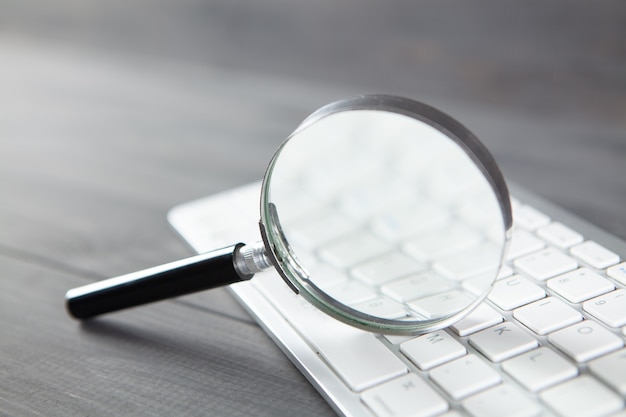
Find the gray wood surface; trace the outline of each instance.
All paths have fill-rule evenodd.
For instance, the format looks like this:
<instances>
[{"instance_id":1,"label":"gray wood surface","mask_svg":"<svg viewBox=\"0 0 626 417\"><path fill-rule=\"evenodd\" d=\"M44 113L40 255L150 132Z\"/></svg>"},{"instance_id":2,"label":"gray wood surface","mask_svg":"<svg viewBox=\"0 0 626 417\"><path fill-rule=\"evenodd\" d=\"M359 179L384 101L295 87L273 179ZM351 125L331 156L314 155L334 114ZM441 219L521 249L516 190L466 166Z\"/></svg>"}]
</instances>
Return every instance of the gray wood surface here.
<instances>
[{"instance_id":1,"label":"gray wood surface","mask_svg":"<svg viewBox=\"0 0 626 417\"><path fill-rule=\"evenodd\" d=\"M310 111L332 100L360 93L381 92L400 94L431 103L466 123L492 150L508 178L626 239L626 30L624 2L536 2L515 4L499 2L425 2L369 3L321 1L298 4L272 0L251 3L189 0L84 2L58 1L50 2L0 2L0 372L0 415L22 416L113 415L293 415L330 416L333 412L226 290L217 290L128 311L82 325L66 317L62 295L71 287L190 255L164 219L171 206L260 178L273 150Z\"/></svg>"}]
</instances>

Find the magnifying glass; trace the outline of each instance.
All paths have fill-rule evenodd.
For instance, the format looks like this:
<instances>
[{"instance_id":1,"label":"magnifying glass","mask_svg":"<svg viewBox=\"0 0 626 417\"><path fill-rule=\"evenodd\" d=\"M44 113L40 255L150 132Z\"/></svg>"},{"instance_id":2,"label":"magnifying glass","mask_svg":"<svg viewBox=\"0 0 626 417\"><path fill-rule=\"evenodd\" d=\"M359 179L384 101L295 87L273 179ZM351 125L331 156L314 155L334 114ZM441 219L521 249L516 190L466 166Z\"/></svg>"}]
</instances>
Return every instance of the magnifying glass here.
<instances>
[{"instance_id":1,"label":"magnifying glass","mask_svg":"<svg viewBox=\"0 0 626 417\"><path fill-rule=\"evenodd\" d=\"M249 279L258 272L273 267L292 290L332 317L361 329L388 334L420 334L445 327L463 318L485 298L497 276L511 235L512 219L507 186L499 169L489 152L469 130L449 116L425 104L404 98L382 95L366 95L334 102L319 109L303 121L278 149L269 164L263 180L260 198L260 241L249 244L241 243L160 266L71 289L66 294L67 311L75 318L86 319L105 313Z\"/></svg>"}]
</instances>

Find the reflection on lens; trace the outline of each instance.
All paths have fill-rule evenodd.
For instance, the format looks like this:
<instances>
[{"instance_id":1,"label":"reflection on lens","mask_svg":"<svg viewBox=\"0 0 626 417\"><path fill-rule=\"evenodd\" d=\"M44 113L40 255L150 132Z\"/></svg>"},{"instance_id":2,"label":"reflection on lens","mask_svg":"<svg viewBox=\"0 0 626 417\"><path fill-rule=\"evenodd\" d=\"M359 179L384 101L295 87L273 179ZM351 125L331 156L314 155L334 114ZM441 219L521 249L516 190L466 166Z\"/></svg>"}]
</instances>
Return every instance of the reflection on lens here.
<instances>
[{"instance_id":1,"label":"reflection on lens","mask_svg":"<svg viewBox=\"0 0 626 417\"><path fill-rule=\"evenodd\" d=\"M510 223L501 206L502 195L496 193L492 176L500 173L486 172L479 158L483 149L476 153L461 138L447 134L408 113L373 107L347 111L331 111L299 130L283 144L270 164L264 183L262 202L262 221L267 241L284 277L314 304L337 318L364 328L379 329L394 333L412 333L433 330L459 318L485 296L499 269Z\"/></svg>"}]
</instances>

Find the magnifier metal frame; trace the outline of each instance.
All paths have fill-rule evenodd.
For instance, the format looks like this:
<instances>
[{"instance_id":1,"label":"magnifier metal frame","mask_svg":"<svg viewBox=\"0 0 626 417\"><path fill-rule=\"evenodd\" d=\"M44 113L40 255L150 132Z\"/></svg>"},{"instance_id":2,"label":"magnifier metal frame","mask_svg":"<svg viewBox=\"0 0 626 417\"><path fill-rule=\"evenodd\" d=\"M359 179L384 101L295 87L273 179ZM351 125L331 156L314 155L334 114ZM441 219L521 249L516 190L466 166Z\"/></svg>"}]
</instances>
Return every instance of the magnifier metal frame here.
<instances>
[{"instance_id":1,"label":"magnifier metal frame","mask_svg":"<svg viewBox=\"0 0 626 417\"><path fill-rule=\"evenodd\" d=\"M272 170L282 151L293 137L322 119L341 112L365 110L395 113L417 120L439 131L455 142L473 162L487 181L496 198L501 210L504 236L504 243L500 259L502 259L511 236L512 218L508 190L503 177L494 159L481 142L467 129L453 118L434 108L416 101L388 95L364 95L331 103L314 112L289 136L277 150L269 164L263 180L260 202L260 229L262 241L251 245L237 244L182 260L71 289L66 294L66 306L70 315L79 319L88 319L105 313L250 279L256 273L273 266L291 289L300 294L318 308L336 319L365 330L393 334L414 334L427 332L448 326L467 314L487 296L488 289L465 309L449 316L430 320L417 321L391 320L374 317L340 303L318 287L303 274L281 229L277 214L270 197Z\"/></svg>"},{"instance_id":2,"label":"magnifier metal frame","mask_svg":"<svg viewBox=\"0 0 626 417\"><path fill-rule=\"evenodd\" d=\"M426 104L401 97L385 95L364 95L331 103L317 110L302 122L298 128L280 146L269 163L263 180L260 207L261 214L260 229L265 248L269 249L266 254L274 265L276 270L293 291L302 296L323 312L343 322L365 330L390 334L415 334L428 332L444 328L458 321L474 309L488 295L488 289L460 312L446 317L427 320L412 321L380 318L364 313L339 302L302 275L300 266L294 261L290 246L280 227L275 210L270 200L271 188L271 172L284 147L288 145L291 138L326 117L342 112L364 110L390 112L410 117L428 125L443 133L461 147L487 180L499 204L504 228L504 243L500 259L506 254L512 231L512 216L508 189L502 174L493 157L477 137L460 123L446 114Z\"/></svg>"}]
</instances>

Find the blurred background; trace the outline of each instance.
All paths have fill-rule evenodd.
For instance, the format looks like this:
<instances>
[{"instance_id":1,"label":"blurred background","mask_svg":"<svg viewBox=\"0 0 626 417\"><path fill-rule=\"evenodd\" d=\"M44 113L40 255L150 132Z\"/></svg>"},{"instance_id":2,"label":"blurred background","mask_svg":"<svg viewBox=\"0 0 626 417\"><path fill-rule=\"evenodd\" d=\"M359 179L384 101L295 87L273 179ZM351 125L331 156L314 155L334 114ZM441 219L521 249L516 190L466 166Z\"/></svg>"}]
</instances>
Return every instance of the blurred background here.
<instances>
[{"instance_id":1,"label":"blurred background","mask_svg":"<svg viewBox=\"0 0 626 417\"><path fill-rule=\"evenodd\" d=\"M620 0L580 1L377 1L191 0L79 0L23 1L0 0L0 124L4 186L21 198L4 203L2 223L21 224L22 249L41 239L36 229L28 236L33 219L71 212L83 234L113 231L132 241L137 231L156 227L151 223L118 224L129 214L103 205L102 196L155 208L153 220L162 219L171 205L260 178L267 162L277 145L314 109L333 100L361 93L399 94L437 106L462 121L488 145L509 178L626 238L623 210L626 197L626 3ZM92 230L95 222L104 222L103 230ZM24 199L34 213L25 214ZM99 250L112 256L114 247ZM144 252L145 263L154 260Z\"/></svg>"},{"instance_id":2,"label":"blurred background","mask_svg":"<svg viewBox=\"0 0 626 417\"><path fill-rule=\"evenodd\" d=\"M367 2L321 0L314 2L221 0L98 1L94 0L4 1L0 2L0 34L5 41L25 40L125 56L130 59L171 62L255 73L370 91L386 91L411 95L432 95L548 116L568 115L577 111L601 120L620 121L626 116L624 59L626 55L625 28L626 6L621 1L531 1L527 2L493 1L421 1Z\"/></svg>"}]
</instances>

